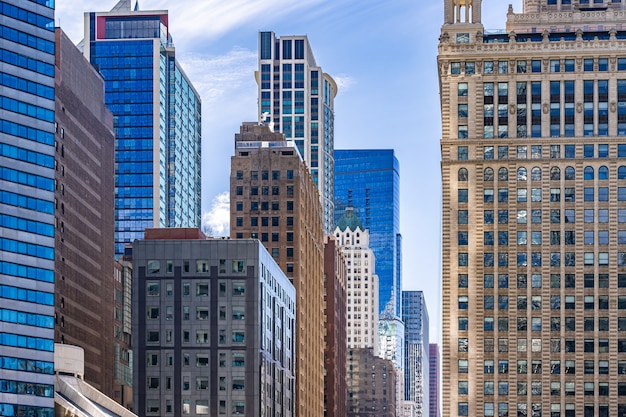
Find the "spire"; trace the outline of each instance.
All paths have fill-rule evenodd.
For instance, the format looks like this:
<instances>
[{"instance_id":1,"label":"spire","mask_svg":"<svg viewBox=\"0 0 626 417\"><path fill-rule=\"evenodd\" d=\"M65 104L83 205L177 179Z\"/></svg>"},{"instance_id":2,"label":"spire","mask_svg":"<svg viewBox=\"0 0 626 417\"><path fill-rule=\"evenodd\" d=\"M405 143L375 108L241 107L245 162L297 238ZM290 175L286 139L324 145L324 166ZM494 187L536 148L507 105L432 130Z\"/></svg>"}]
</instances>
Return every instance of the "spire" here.
<instances>
[{"instance_id":1,"label":"spire","mask_svg":"<svg viewBox=\"0 0 626 417\"><path fill-rule=\"evenodd\" d=\"M111 10L112 12L117 11L131 11L131 0L120 0Z\"/></svg>"},{"instance_id":2,"label":"spire","mask_svg":"<svg viewBox=\"0 0 626 417\"><path fill-rule=\"evenodd\" d=\"M343 233L347 228L354 232L358 228L365 230L361 222L358 217L354 207L348 206L350 207L346 207L344 214L337 222L337 226Z\"/></svg>"},{"instance_id":3,"label":"spire","mask_svg":"<svg viewBox=\"0 0 626 417\"><path fill-rule=\"evenodd\" d=\"M136 1L134 9L135 13L137 11L139 11L139 7L138 0L136 0Z\"/></svg>"}]
</instances>

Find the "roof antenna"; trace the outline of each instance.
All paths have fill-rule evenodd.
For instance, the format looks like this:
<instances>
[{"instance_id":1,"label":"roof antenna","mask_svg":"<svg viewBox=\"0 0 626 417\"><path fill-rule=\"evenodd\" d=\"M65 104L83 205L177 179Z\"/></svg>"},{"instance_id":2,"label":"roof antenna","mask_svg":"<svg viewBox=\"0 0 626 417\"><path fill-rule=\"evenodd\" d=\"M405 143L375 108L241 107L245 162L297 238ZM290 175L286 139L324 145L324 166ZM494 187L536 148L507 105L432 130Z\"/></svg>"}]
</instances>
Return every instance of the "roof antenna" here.
<instances>
[{"instance_id":1,"label":"roof antenna","mask_svg":"<svg viewBox=\"0 0 626 417\"><path fill-rule=\"evenodd\" d=\"M139 11L139 7L138 0L136 0L135 6L134 7L134 11Z\"/></svg>"}]
</instances>

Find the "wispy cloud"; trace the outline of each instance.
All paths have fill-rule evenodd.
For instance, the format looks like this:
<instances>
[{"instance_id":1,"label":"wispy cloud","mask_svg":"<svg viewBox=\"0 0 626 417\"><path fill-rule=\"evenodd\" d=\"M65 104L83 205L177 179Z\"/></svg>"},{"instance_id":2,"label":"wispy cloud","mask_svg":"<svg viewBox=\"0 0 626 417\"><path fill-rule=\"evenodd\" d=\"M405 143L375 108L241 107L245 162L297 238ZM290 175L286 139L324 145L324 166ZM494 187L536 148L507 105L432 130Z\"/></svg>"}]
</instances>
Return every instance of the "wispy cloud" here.
<instances>
[{"instance_id":1,"label":"wispy cloud","mask_svg":"<svg viewBox=\"0 0 626 417\"><path fill-rule=\"evenodd\" d=\"M217 237L228 236L230 232L229 230L230 214L230 199L229 192L224 192L213 199L211 210L203 214L202 219L202 229L208 236Z\"/></svg>"},{"instance_id":2,"label":"wispy cloud","mask_svg":"<svg viewBox=\"0 0 626 417\"><path fill-rule=\"evenodd\" d=\"M337 74L339 75L334 75L333 78L337 84L339 94L344 93L350 89L353 85L357 83L356 79L348 75L344 74Z\"/></svg>"}]
</instances>

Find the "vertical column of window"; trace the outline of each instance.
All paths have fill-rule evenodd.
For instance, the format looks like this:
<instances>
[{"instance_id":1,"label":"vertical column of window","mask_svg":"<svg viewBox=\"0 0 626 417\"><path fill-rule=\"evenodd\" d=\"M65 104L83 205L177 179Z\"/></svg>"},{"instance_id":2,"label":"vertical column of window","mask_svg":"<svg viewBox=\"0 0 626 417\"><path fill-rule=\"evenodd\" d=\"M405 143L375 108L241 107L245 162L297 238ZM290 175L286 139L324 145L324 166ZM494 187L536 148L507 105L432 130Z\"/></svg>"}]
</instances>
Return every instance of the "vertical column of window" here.
<instances>
[{"instance_id":1,"label":"vertical column of window","mask_svg":"<svg viewBox=\"0 0 626 417\"><path fill-rule=\"evenodd\" d=\"M523 138L527 137L527 82L517 82L516 88L517 100L517 138ZM519 69L519 63L518 66Z\"/></svg>"},{"instance_id":2,"label":"vertical column of window","mask_svg":"<svg viewBox=\"0 0 626 417\"><path fill-rule=\"evenodd\" d=\"M618 115L617 126L617 132L618 136L626 136L626 80L617 80L617 111Z\"/></svg>"},{"instance_id":3,"label":"vertical column of window","mask_svg":"<svg viewBox=\"0 0 626 417\"><path fill-rule=\"evenodd\" d=\"M269 90L271 87L271 65L269 64L262 64L261 67L261 89L264 90Z\"/></svg>"},{"instance_id":4,"label":"vertical column of window","mask_svg":"<svg viewBox=\"0 0 626 417\"><path fill-rule=\"evenodd\" d=\"M583 119L584 124L583 131L584 136L592 136L594 133L594 96L594 80L585 80L583 86L583 95L584 93L583 102L584 102Z\"/></svg>"},{"instance_id":5,"label":"vertical column of window","mask_svg":"<svg viewBox=\"0 0 626 417\"><path fill-rule=\"evenodd\" d=\"M282 43L282 59L292 59L292 41L290 40L283 40Z\"/></svg>"},{"instance_id":6,"label":"vertical column of window","mask_svg":"<svg viewBox=\"0 0 626 417\"><path fill-rule=\"evenodd\" d=\"M498 138L508 138L508 83L502 82L498 84Z\"/></svg>"},{"instance_id":7,"label":"vertical column of window","mask_svg":"<svg viewBox=\"0 0 626 417\"><path fill-rule=\"evenodd\" d=\"M541 137L541 81L531 82L531 137Z\"/></svg>"},{"instance_id":8,"label":"vertical column of window","mask_svg":"<svg viewBox=\"0 0 626 417\"><path fill-rule=\"evenodd\" d=\"M598 136L608 136L608 80L597 80L598 90Z\"/></svg>"},{"instance_id":9,"label":"vertical column of window","mask_svg":"<svg viewBox=\"0 0 626 417\"><path fill-rule=\"evenodd\" d=\"M283 64L282 69L283 73L282 74L282 80L283 88L292 88L292 65L290 64Z\"/></svg>"},{"instance_id":10,"label":"vertical column of window","mask_svg":"<svg viewBox=\"0 0 626 417\"><path fill-rule=\"evenodd\" d=\"M282 91L282 115L292 115L292 91ZM283 116L282 124L283 128L282 132L286 138L292 138L292 116Z\"/></svg>"},{"instance_id":11,"label":"vertical column of window","mask_svg":"<svg viewBox=\"0 0 626 417\"><path fill-rule=\"evenodd\" d=\"M575 111L574 99L575 93L575 81L564 81L564 136L569 137L573 137L575 133L574 129L575 129L574 119Z\"/></svg>"},{"instance_id":12,"label":"vertical column of window","mask_svg":"<svg viewBox=\"0 0 626 417\"><path fill-rule=\"evenodd\" d=\"M494 83L483 83L483 99L484 105L483 118L484 138L494 138Z\"/></svg>"},{"instance_id":13,"label":"vertical column of window","mask_svg":"<svg viewBox=\"0 0 626 417\"><path fill-rule=\"evenodd\" d=\"M458 104L467 104L468 88L468 82L462 82L457 85ZM468 129L467 120L464 122L458 121L457 130L457 137L460 139L464 139L468 138Z\"/></svg>"},{"instance_id":14,"label":"vertical column of window","mask_svg":"<svg viewBox=\"0 0 626 417\"><path fill-rule=\"evenodd\" d=\"M304 64L295 64L294 73L294 88L299 89L304 89L304 79L305 81L304 72Z\"/></svg>"},{"instance_id":15,"label":"vertical column of window","mask_svg":"<svg viewBox=\"0 0 626 417\"><path fill-rule=\"evenodd\" d=\"M550 137L560 137L561 133L560 122L561 124L561 110L560 106L561 94L561 85L560 81L550 81Z\"/></svg>"}]
</instances>

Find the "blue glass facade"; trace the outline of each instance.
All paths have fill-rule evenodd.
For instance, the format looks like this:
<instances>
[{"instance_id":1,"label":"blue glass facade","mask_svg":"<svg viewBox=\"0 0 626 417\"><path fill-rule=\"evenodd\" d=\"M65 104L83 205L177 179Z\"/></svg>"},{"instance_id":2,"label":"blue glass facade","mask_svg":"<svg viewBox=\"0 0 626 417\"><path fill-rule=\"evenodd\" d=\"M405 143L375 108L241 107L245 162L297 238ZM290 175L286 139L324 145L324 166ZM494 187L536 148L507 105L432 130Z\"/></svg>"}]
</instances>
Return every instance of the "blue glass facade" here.
<instances>
[{"instance_id":1,"label":"blue glass facade","mask_svg":"<svg viewBox=\"0 0 626 417\"><path fill-rule=\"evenodd\" d=\"M199 96L176 61L175 53L165 25L167 15L152 15L141 12L129 12L128 16L107 16L107 12L89 14L90 36L89 59L93 66L100 71L105 81L105 102L113 114L116 137L115 220L115 252L118 257L123 253L125 244L142 238L146 227L199 227L201 215L200 189L201 105Z\"/></svg>"},{"instance_id":2,"label":"blue glass facade","mask_svg":"<svg viewBox=\"0 0 626 417\"><path fill-rule=\"evenodd\" d=\"M335 223L340 219L347 207L353 207L365 228L370 231L370 245L376 257L376 273L379 278L379 308L381 316L400 317L401 275L400 261L399 202L399 164L392 150L335 150L334 156L335 162Z\"/></svg>"},{"instance_id":3,"label":"blue glass facade","mask_svg":"<svg viewBox=\"0 0 626 417\"><path fill-rule=\"evenodd\" d=\"M53 417L54 413L54 223L55 153L56 143L54 117L54 59L55 61L54 1L0 0L0 60L3 64L0 73L0 201L0 329L0 416L16 416Z\"/></svg>"}]
</instances>

